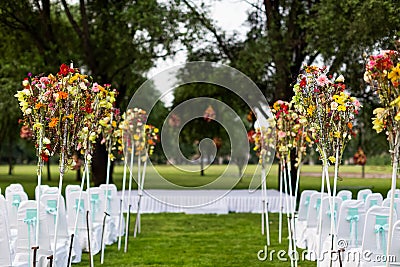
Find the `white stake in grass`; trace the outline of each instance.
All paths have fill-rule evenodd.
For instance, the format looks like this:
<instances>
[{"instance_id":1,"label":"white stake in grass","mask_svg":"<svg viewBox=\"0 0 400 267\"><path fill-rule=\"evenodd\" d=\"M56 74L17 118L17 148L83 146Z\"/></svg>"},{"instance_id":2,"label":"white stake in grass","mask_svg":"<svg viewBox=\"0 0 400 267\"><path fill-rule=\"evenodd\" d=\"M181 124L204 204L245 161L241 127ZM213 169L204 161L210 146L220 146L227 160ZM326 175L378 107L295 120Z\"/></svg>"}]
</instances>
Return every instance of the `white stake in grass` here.
<instances>
[{"instance_id":1,"label":"white stake in grass","mask_svg":"<svg viewBox=\"0 0 400 267\"><path fill-rule=\"evenodd\" d=\"M109 187L108 189L110 177L111 156L112 137L112 133L111 131L109 138L107 161L107 165L106 184L106 191L104 205L104 213L105 211L103 222L103 228L101 238L101 259L100 261L102 265L104 263L104 259L105 241L104 235L106 231L105 229L107 226L107 216L109 216L108 205L108 201ZM110 122L110 126L112 127L113 117L113 113L111 110Z\"/></svg>"},{"instance_id":2,"label":"white stake in grass","mask_svg":"<svg viewBox=\"0 0 400 267\"><path fill-rule=\"evenodd\" d=\"M124 217L123 213L123 209L125 202L125 194L126 182L127 162L128 152L126 152L124 156L124 166L123 175L122 188L122 192L120 202L119 216L118 231L118 250L122 249L121 248L122 236L121 230L123 222ZM127 150L128 145L126 140L124 148L125 147Z\"/></svg>"},{"instance_id":3,"label":"white stake in grass","mask_svg":"<svg viewBox=\"0 0 400 267\"><path fill-rule=\"evenodd\" d=\"M130 168L129 176L128 195L128 202L127 219L125 233L125 240L124 251L126 254L128 247L129 227L130 221L130 214L132 199L132 195L131 197L132 191L132 187L133 173L133 169L134 149L134 142L135 142L132 138L131 143L132 141L131 148Z\"/></svg>"}]
</instances>

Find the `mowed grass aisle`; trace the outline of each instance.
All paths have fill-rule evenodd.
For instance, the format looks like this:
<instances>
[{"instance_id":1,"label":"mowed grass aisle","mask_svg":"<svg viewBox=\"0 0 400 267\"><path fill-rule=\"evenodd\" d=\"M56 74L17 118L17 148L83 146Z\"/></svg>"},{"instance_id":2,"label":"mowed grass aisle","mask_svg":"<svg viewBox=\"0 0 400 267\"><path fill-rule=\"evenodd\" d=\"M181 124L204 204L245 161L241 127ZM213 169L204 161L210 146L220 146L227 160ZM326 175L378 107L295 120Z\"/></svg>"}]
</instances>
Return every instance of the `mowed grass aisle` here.
<instances>
[{"instance_id":1,"label":"mowed grass aisle","mask_svg":"<svg viewBox=\"0 0 400 267\"><path fill-rule=\"evenodd\" d=\"M273 255L273 261L266 260L262 261L258 260L257 254L259 250L264 249L265 237L260 234L260 214L241 214L233 213L225 215L193 215L165 213L163 214L142 214L142 233L134 240L133 235L133 221L131 229L128 252L118 251L116 243L106 247L104 266L238 266L242 267L249 266L290 266L290 262L278 260L277 253L280 249L287 251L287 239L284 239L281 245L278 244L278 214L270 214L271 239L272 243L268 250L277 250ZM72 266L89 266L88 253L82 255L82 262ZM316 262L301 261L298 266L316 266ZM100 266L100 255L95 255L95 266ZM287 236L286 226L283 236Z\"/></svg>"}]
</instances>

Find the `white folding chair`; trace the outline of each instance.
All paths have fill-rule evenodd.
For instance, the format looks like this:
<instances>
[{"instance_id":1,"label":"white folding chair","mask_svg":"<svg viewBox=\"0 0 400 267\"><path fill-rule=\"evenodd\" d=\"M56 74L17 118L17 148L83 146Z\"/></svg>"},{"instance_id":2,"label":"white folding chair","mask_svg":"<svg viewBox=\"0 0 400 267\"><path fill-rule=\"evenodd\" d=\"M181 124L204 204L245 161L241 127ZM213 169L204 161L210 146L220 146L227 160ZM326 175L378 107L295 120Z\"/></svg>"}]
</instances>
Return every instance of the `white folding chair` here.
<instances>
[{"instance_id":1,"label":"white folding chair","mask_svg":"<svg viewBox=\"0 0 400 267\"><path fill-rule=\"evenodd\" d=\"M387 238L389 226L389 219L390 209L387 207L373 206L367 211L362 244L362 251L369 251L368 259L361 258L360 267L373 266L386 266L385 262L378 263L373 260L386 255L387 243L388 238ZM397 215L395 212L393 215L393 222L397 221Z\"/></svg>"},{"instance_id":2,"label":"white folding chair","mask_svg":"<svg viewBox=\"0 0 400 267\"><path fill-rule=\"evenodd\" d=\"M17 233L17 216L19 207L21 202L24 201L29 200L27 195L24 191L20 191L18 187L15 188L19 190L13 190L7 192L6 196L7 208L8 216L8 220L10 231L10 235L11 243L14 243Z\"/></svg>"},{"instance_id":3,"label":"white folding chair","mask_svg":"<svg viewBox=\"0 0 400 267\"><path fill-rule=\"evenodd\" d=\"M312 260L316 260L315 256L317 256L316 251L317 253L317 243L316 241L317 229L319 222L319 218L321 203L321 192L316 192L318 193L314 193L310 196L310 200L309 204L310 206L308 210L307 217L306 229L304 233L304 240L300 240L306 244L307 250L306 259ZM327 193L323 193L322 198L328 196Z\"/></svg>"},{"instance_id":4,"label":"white folding chair","mask_svg":"<svg viewBox=\"0 0 400 267\"><path fill-rule=\"evenodd\" d=\"M394 223L392 235L391 249L389 254L391 258L389 267L390 265L391 267L396 266L400 266L400 220L398 220Z\"/></svg>"},{"instance_id":5,"label":"white folding chair","mask_svg":"<svg viewBox=\"0 0 400 267\"><path fill-rule=\"evenodd\" d=\"M67 185L65 189L65 196L67 200L67 197L70 193L78 191L79 193L80 189L80 186L78 185Z\"/></svg>"},{"instance_id":6,"label":"white folding chair","mask_svg":"<svg viewBox=\"0 0 400 267\"><path fill-rule=\"evenodd\" d=\"M43 195L44 193L49 187L48 185L37 185L35 188L35 200L39 199L38 198L39 192L40 189L40 194Z\"/></svg>"},{"instance_id":7,"label":"white folding chair","mask_svg":"<svg viewBox=\"0 0 400 267\"><path fill-rule=\"evenodd\" d=\"M394 197L396 198L400 198L400 189L395 189L395 193ZM390 189L387 193L387 198L390 199L392 190Z\"/></svg>"},{"instance_id":8,"label":"white folding chair","mask_svg":"<svg viewBox=\"0 0 400 267\"><path fill-rule=\"evenodd\" d=\"M69 193L66 200L67 206L67 220L69 232L70 234L74 233L75 235L74 242L79 242L80 246L83 251L88 251L87 226L87 220L86 215L89 208L89 199L88 195L86 191L82 192L74 191ZM90 233L91 251L93 255L98 253L100 250L101 233L101 229L100 225L93 225L91 217L89 213L88 222L89 220ZM76 232L75 230L75 221L78 216ZM82 195L80 200L80 194Z\"/></svg>"},{"instance_id":9,"label":"white folding chair","mask_svg":"<svg viewBox=\"0 0 400 267\"><path fill-rule=\"evenodd\" d=\"M122 234L118 234L119 212L121 203L117 193L117 188L115 184L111 184L107 185L103 184L99 187L104 193L106 204L106 211L109 215L106 220L105 239L105 244L110 245L117 241L118 236ZM120 229L123 228L121 225Z\"/></svg>"},{"instance_id":10,"label":"white folding chair","mask_svg":"<svg viewBox=\"0 0 400 267\"><path fill-rule=\"evenodd\" d=\"M337 239L341 244L342 248L345 248L345 251L341 255L343 262L343 266L353 267L358 265L359 258L353 256L361 255L361 249L365 219L365 213L366 215L364 200L347 200L343 201L339 212L337 234Z\"/></svg>"},{"instance_id":11,"label":"white folding chair","mask_svg":"<svg viewBox=\"0 0 400 267\"><path fill-rule=\"evenodd\" d=\"M400 215L400 198L394 198L394 209L395 209L397 214ZM382 205L384 207L390 207L390 198L387 198L383 200Z\"/></svg>"},{"instance_id":12,"label":"white folding chair","mask_svg":"<svg viewBox=\"0 0 400 267\"><path fill-rule=\"evenodd\" d=\"M16 184L10 184L10 185L6 187L5 192L5 197L7 201L8 195L8 194L13 192L24 191L24 189L22 185L18 183L14 183Z\"/></svg>"},{"instance_id":13,"label":"white folding chair","mask_svg":"<svg viewBox=\"0 0 400 267\"><path fill-rule=\"evenodd\" d=\"M359 190L357 194L357 200L361 200L365 202L366 198L369 194L372 194L372 191L369 189L361 189L363 190Z\"/></svg>"},{"instance_id":14,"label":"white folding chair","mask_svg":"<svg viewBox=\"0 0 400 267\"><path fill-rule=\"evenodd\" d=\"M348 200L352 199L352 192L349 190L342 190L337 193L337 197L339 197L343 200L341 201Z\"/></svg>"},{"instance_id":15,"label":"white folding chair","mask_svg":"<svg viewBox=\"0 0 400 267\"><path fill-rule=\"evenodd\" d=\"M69 240L67 221L66 215L65 202L63 196L60 196L60 202L58 214L58 223L57 234L56 259L55 266L67 266L69 247L68 248ZM56 222L57 210L57 206L58 194L48 194L46 193L41 196L41 204L45 207L46 215L46 219L48 223L49 235L51 246L52 252L55 249L54 244L55 226Z\"/></svg>"},{"instance_id":16,"label":"white folding chair","mask_svg":"<svg viewBox=\"0 0 400 267\"><path fill-rule=\"evenodd\" d=\"M300 199L298 210L297 218L295 220L295 237L297 240L297 246L304 249L307 247L306 246L305 242L300 242L300 240L303 240L303 235L306 228L307 216L310 200L311 194L316 193L318 192L315 190L303 190L301 194Z\"/></svg>"},{"instance_id":17,"label":"white folding chair","mask_svg":"<svg viewBox=\"0 0 400 267\"><path fill-rule=\"evenodd\" d=\"M373 194L368 194L365 200L365 209L367 210L372 207L375 206L381 206L382 204L383 198L381 194L379 193L371 193Z\"/></svg>"},{"instance_id":18,"label":"white folding chair","mask_svg":"<svg viewBox=\"0 0 400 267\"><path fill-rule=\"evenodd\" d=\"M15 252L15 258L12 266L19 265L28 263L31 267L33 260L33 252L32 247L37 243L39 247L36 258L37 260L36 266L41 267L47 266L48 262L47 257L52 255L50 247L50 241L48 233L48 227L46 219L45 208L41 207L39 218L39 220L37 214L37 203L33 200L27 200L20 203L17 216L18 222L18 231ZM38 240L36 243L36 226L38 219L40 223Z\"/></svg>"},{"instance_id":19,"label":"white folding chair","mask_svg":"<svg viewBox=\"0 0 400 267\"><path fill-rule=\"evenodd\" d=\"M10 236L8 222L7 214L6 201L3 195L0 195L0 229L4 229L1 234L0 237L0 266L12 266L12 259L13 257L11 248L10 243Z\"/></svg>"}]
</instances>

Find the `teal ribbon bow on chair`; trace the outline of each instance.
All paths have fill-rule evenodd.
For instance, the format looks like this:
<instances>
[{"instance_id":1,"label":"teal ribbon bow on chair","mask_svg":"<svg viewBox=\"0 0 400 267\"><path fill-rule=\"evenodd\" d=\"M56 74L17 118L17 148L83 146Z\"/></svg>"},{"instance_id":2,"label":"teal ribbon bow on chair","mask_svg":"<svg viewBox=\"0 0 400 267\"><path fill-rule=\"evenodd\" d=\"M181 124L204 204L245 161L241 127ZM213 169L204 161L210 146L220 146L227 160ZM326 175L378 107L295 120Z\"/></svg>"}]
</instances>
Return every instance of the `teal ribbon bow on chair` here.
<instances>
[{"instance_id":1,"label":"teal ribbon bow on chair","mask_svg":"<svg viewBox=\"0 0 400 267\"><path fill-rule=\"evenodd\" d=\"M348 212L348 216L346 218L346 222L347 220L350 224L350 234L352 242L355 242L352 244L356 247L358 244L358 220L359 222L358 208L349 208Z\"/></svg>"},{"instance_id":2,"label":"teal ribbon bow on chair","mask_svg":"<svg viewBox=\"0 0 400 267\"><path fill-rule=\"evenodd\" d=\"M377 215L376 218L376 223L374 229L374 231L376 235L377 245L377 249L383 251L383 254L386 254L386 232L388 231L389 227L388 222L387 224L388 217L386 216L381 216Z\"/></svg>"},{"instance_id":3,"label":"teal ribbon bow on chair","mask_svg":"<svg viewBox=\"0 0 400 267\"><path fill-rule=\"evenodd\" d=\"M12 206L16 207L18 210L21 200L21 199L20 195L13 195L13 197Z\"/></svg>"},{"instance_id":4,"label":"teal ribbon bow on chair","mask_svg":"<svg viewBox=\"0 0 400 267\"><path fill-rule=\"evenodd\" d=\"M54 216L54 224L56 223L57 209L57 200L48 200L47 203L46 212L49 214Z\"/></svg>"},{"instance_id":5,"label":"teal ribbon bow on chair","mask_svg":"<svg viewBox=\"0 0 400 267\"><path fill-rule=\"evenodd\" d=\"M92 213L92 220L94 220L96 212L98 211L99 207L99 201L100 203L99 195L97 194L92 194L91 196L90 203L91 201Z\"/></svg>"},{"instance_id":6,"label":"teal ribbon bow on chair","mask_svg":"<svg viewBox=\"0 0 400 267\"><path fill-rule=\"evenodd\" d=\"M35 209L27 209L26 212L26 216L23 222L27 224L28 230L28 251L30 251L32 246L31 243L31 233L32 229L30 228L35 228L36 223L37 219L37 210ZM28 260L29 264L31 261L30 256L31 258L31 253L29 253ZM34 237L35 239L35 236Z\"/></svg>"}]
</instances>

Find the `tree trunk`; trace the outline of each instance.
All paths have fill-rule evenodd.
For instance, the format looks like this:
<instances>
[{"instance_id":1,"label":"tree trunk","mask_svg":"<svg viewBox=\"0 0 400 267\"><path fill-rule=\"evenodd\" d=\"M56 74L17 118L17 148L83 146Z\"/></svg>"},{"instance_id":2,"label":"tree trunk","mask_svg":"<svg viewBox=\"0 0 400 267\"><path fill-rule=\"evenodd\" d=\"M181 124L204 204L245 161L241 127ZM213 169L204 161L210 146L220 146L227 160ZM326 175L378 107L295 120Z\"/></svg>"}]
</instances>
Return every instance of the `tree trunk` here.
<instances>
[{"instance_id":1,"label":"tree trunk","mask_svg":"<svg viewBox=\"0 0 400 267\"><path fill-rule=\"evenodd\" d=\"M50 166L50 161L51 160L47 161L46 165L47 169L47 180L50 181L51 181L51 177Z\"/></svg>"},{"instance_id":2,"label":"tree trunk","mask_svg":"<svg viewBox=\"0 0 400 267\"><path fill-rule=\"evenodd\" d=\"M13 167L13 160L11 156L9 156L8 159L8 163L9 167L8 171L8 175L12 175Z\"/></svg>"},{"instance_id":3,"label":"tree trunk","mask_svg":"<svg viewBox=\"0 0 400 267\"><path fill-rule=\"evenodd\" d=\"M204 173L204 159L203 155L201 155L200 160L200 166L201 170L200 171L200 175L202 176L206 175Z\"/></svg>"},{"instance_id":4,"label":"tree trunk","mask_svg":"<svg viewBox=\"0 0 400 267\"><path fill-rule=\"evenodd\" d=\"M94 149L94 151L92 161L92 180L94 184L94 186L98 186L106 183L107 173L107 161L108 157L107 152L105 145L101 144L99 139L96 143ZM113 171L113 165L111 165L110 172L110 178L109 183L113 183L112 173Z\"/></svg>"}]
</instances>

